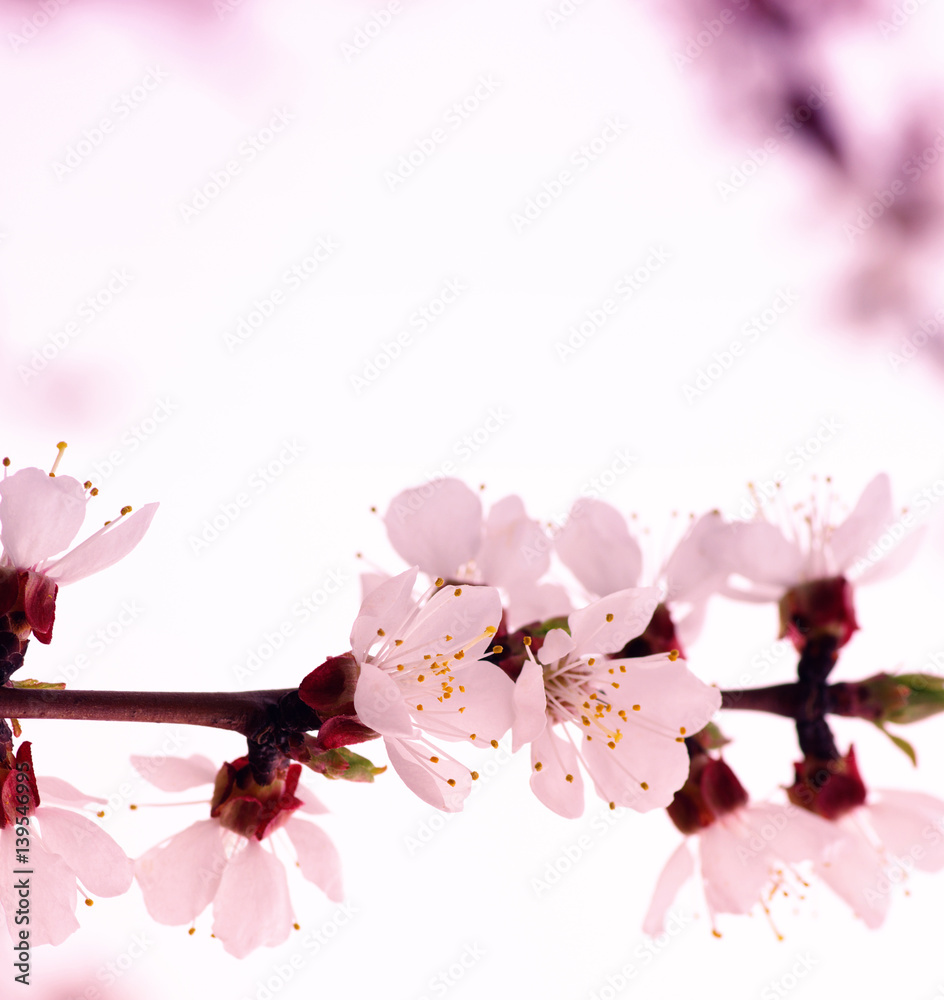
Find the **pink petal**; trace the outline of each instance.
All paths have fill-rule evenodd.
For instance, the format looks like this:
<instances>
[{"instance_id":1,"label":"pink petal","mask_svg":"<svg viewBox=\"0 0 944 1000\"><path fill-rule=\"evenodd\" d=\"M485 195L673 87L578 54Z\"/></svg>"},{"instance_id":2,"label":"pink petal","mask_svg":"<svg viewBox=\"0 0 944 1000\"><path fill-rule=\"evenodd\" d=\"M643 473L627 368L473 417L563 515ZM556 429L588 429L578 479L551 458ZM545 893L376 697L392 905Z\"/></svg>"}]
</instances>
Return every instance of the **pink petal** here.
<instances>
[{"instance_id":1,"label":"pink petal","mask_svg":"<svg viewBox=\"0 0 944 1000\"><path fill-rule=\"evenodd\" d=\"M295 797L301 800L302 804L298 811L313 815L321 815L329 812L328 808L321 803L321 802L310 790L299 785L296 789L295 793Z\"/></svg>"},{"instance_id":2,"label":"pink petal","mask_svg":"<svg viewBox=\"0 0 944 1000\"><path fill-rule=\"evenodd\" d=\"M435 753L418 741L385 739L385 746L390 762L406 785L421 799L436 808L449 812L460 811L471 789L471 775L468 769L441 753ZM439 761L434 763L430 758L435 755ZM455 782L451 787L448 783L449 778Z\"/></svg>"},{"instance_id":3,"label":"pink petal","mask_svg":"<svg viewBox=\"0 0 944 1000\"><path fill-rule=\"evenodd\" d=\"M152 918L161 924L178 925L190 923L204 910L217 893L222 873L227 864L223 840L224 831L216 819L208 819L196 823L172 837L164 844L153 848L135 862L135 875L143 894L146 907Z\"/></svg>"},{"instance_id":4,"label":"pink petal","mask_svg":"<svg viewBox=\"0 0 944 1000\"><path fill-rule=\"evenodd\" d=\"M242 959L260 946L276 946L288 939L294 920L284 865L255 840L250 838L233 856L223 872L213 906L213 932L229 954Z\"/></svg>"},{"instance_id":5,"label":"pink petal","mask_svg":"<svg viewBox=\"0 0 944 1000\"><path fill-rule=\"evenodd\" d=\"M15 862L15 835L13 826L0 831L0 861L4 875L0 882L0 908L4 912L8 929L14 940L19 940L19 927L13 923L19 897L13 883L20 878L28 878L30 883L30 945L50 944L56 945L61 943L80 927L75 915L77 892L75 875L64 859L46 849L40 837L32 837L30 847L30 865L24 866ZM32 868L32 874L25 876L17 875L16 870L24 867Z\"/></svg>"},{"instance_id":6,"label":"pink petal","mask_svg":"<svg viewBox=\"0 0 944 1000\"><path fill-rule=\"evenodd\" d=\"M424 647L425 652L452 655L460 649L465 649L463 656L466 660L477 660L493 642L492 635L484 633L487 627L497 628L501 622L502 610L500 593L493 587L464 585L460 587L446 586L438 591L421 610L403 635L406 648Z\"/></svg>"},{"instance_id":7,"label":"pink petal","mask_svg":"<svg viewBox=\"0 0 944 1000\"><path fill-rule=\"evenodd\" d=\"M36 776L42 804L53 802L63 805L74 807L108 803L105 798L87 795L60 778L51 776Z\"/></svg>"},{"instance_id":8,"label":"pink petal","mask_svg":"<svg viewBox=\"0 0 944 1000\"><path fill-rule=\"evenodd\" d=\"M414 721L429 735L451 740L467 741L472 733L476 734L475 744L483 747L505 735L514 719L515 684L501 668L489 662L477 661L459 670L455 670L450 685L453 689L450 699L434 706L427 700L422 713L414 716Z\"/></svg>"},{"instance_id":9,"label":"pink petal","mask_svg":"<svg viewBox=\"0 0 944 1000\"><path fill-rule=\"evenodd\" d=\"M104 897L120 896L129 889L133 878L133 864L113 839L91 820L79 814L58 808L43 805L35 813L39 822L42 839L47 849L64 860L89 892Z\"/></svg>"},{"instance_id":10,"label":"pink petal","mask_svg":"<svg viewBox=\"0 0 944 1000\"><path fill-rule=\"evenodd\" d=\"M841 837L841 831L832 823L804 809L791 804L786 806L770 803L755 803L738 810L737 814L745 828L755 837L753 845L761 844L769 858L794 863L809 861L820 862L829 856L830 849Z\"/></svg>"},{"instance_id":11,"label":"pink petal","mask_svg":"<svg viewBox=\"0 0 944 1000\"><path fill-rule=\"evenodd\" d=\"M650 587L625 590L610 594L571 614L568 620L572 637L578 654L617 652L629 641L642 633L648 624L660 600L659 588ZM607 621L607 615L612 615L612 620Z\"/></svg>"},{"instance_id":12,"label":"pink petal","mask_svg":"<svg viewBox=\"0 0 944 1000\"><path fill-rule=\"evenodd\" d=\"M624 518L618 511L603 501L586 498L577 501L573 506L567 521L555 538L555 546L558 554L564 563L591 594L602 596L637 586L642 568L642 555L638 543L630 535Z\"/></svg>"},{"instance_id":13,"label":"pink petal","mask_svg":"<svg viewBox=\"0 0 944 1000\"><path fill-rule=\"evenodd\" d=\"M506 611L508 619L507 629L512 632L530 623L569 615L572 610L572 604L566 589L561 584L544 583L540 584L517 584L508 592L509 602Z\"/></svg>"},{"instance_id":14,"label":"pink petal","mask_svg":"<svg viewBox=\"0 0 944 1000\"><path fill-rule=\"evenodd\" d=\"M365 596L351 632L351 647L357 662L362 663L372 647L381 640L377 629L381 629L390 636L390 630L406 620L413 607L412 592L418 569L414 567L379 584Z\"/></svg>"},{"instance_id":15,"label":"pink petal","mask_svg":"<svg viewBox=\"0 0 944 1000\"><path fill-rule=\"evenodd\" d=\"M891 899L891 893L885 890L885 875L879 854L857 827L852 814L837 823L841 839L830 852L829 859L815 866L814 870L832 890L850 905L856 915L863 919L867 926L873 929L881 926L887 914Z\"/></svg>"},{"instance_id":16,"label":"pink petal","mask_svg":"<svg viewBox=\"0 0 944 1000\"><path fill-rule=\"evenodd\" d=\"M728 574L729 569L726 545L732 530L718 512L710 512L695 521L681 540L667 562L664 573L667 589L666 601L692 601L707 597Z\"/></svg>"},{"instance_id":17,"label":"pink petal","mask_svg":"<svg viewBox=\"0 0 944 1000\"><path fill-rule=\"evenodd\" d=\"M751 849L751 832L740 828L736 812L699 832L700 861L707 903L712 912L749 913L760 900L762 893L771 880L772 870L766 851Z\"/></svg>"},{"instance_id":18,"label":"pink petal","mask_svg":"<svg viewBox=\"0 0 944 1000\"><path fill-rule=\"evenodd\" d=\"M51 477L38 468L25 468L0 481L0 540L7 555L18 569L34 568L44 560L66 549L72 541L83 523L87 500L84 488L75 478L64 476Z\"/></svg>"},{"instance_id":19,"label":"pink petal","mask_svg":"<svg viewBox=\"0 0 944 1000\"><path fill-rule=\"evenodd\" d=\"M866 557L875 561L855 577L855 584L870 584L883 581L901 572L912 560L926 539L928 525L915 526L890 550L869 548ZM880 557L875 559L876 554Z\"/></svg>"},{"instance_id":20,"label":"pink petal","mask_svg":"<svg viewBox=\"0 0 944 1000\"><path fill-rule=\"evenodd\" d=\"M549 568L551 542L543 528L538 522L528 518L522 500L516 494L502 498L490 509L486 524L484 539L476 561L482 579L489 584L507 589L523 586L541 576Z\"/></svg>"},{"instance_id":21,"label":"pink petal","mask_svg":"<svg viewBox=\"0 0 944 1000\"><path fill-rule=\"evenodd\" d=\"M515 684L514 695L515 716L512 729L512 753L517 752L522 746L535 740L543 733L547 724L546 699L543 670L538 662L527 659Z\"/></svg>"},{"instance_id":22,"label":"pink petal","mask_svg":"<svg viewBox=\"0 0 944 1000\"><path fill-rule=\"evenodd\" d=\"M866 486L855 507L847 519L832 532L829 544L837 573L843 573L858 559L865 555L870 544L874 542L894 519L890 480L887 474L881 472Z\"/></svg>"},{"instance_id":23,"label":"pink petal","mask_svg":"<svg viewBox=\"0 0 944 1000\"><path fill-rule=\"evenodd\" d=\"M882 790L880 802L866 807L869 822L888 851L899 857L913 860L915 867L927 871L938 871L944 868L944 801L926 794L901 790Z\"/></svg>"},{"instance_id":24,"label":"pink petal","mask_svg":"<svg viewBox=\"0 0 944 1000\"><path fill-rule=\"evenodd\" d=\"M284 828L295 848L302 875L315 884L333 901L340 902L343 898L340 856L331 839L316 825L294 818Z\"/></svg>"},{"instance_id":25,"label":"pink petal","mask_svg":"<svg viewBox=\"0 0 944 1000\"><path fill-rule=\"evenodd\" d=\"M458 479L444 478L398 494L391 503L384 517L389 539L394 548L408 564L419 566L420 570L432 577L454 578L460 567L476 557L482 542L482 510L479 496Z\"/></svg>"},{"instance_id":26,"label":"pink petal","mask_svg":"<svg viewBox=\"0 0 944 1000\"><path fill-rule=\"evenodd\" d=\"M659 876L650 905L643 922L643 932L650 936L656 936L662 932L668 910L683 885L694 873L694 860L688 845L688 841L684 840L670 857Z\"/></svg>"},{"instance_id":27,"label":"pink petal","mask_svg":"<svg viewBox=\"0 0 944 1000\"><path fill-rule=\"evenodd\" d=\"M404 700L404 695L396 681L382 670L370 663L363 663L361 667L354 698L355 709L361 722L377 732L387 736L409 738L416 732L413 722Z\"/></svg>"},{"instance_id":28,"label":"pink petal","mask_svg":"<svg viewBox=\"0 0 944 1000\"><path fill-rule=\"evenodd\" d=\"M551 629L546 635L537 656L540 663L551 666L572 652L575 647L574 639L563 629Z\"/></svg>"},{"instance_id":29,"label":"pink petal","mask_svg":"<svg viewBox=\"0 0 944 1000\"><path fill-rule=\"evenodd\" d=\"M388 574L373 572L360 573L361 597L362 601L378 586L392 577Z\"/></svg>"},{"instance_id":30,"label":"pink petal","mask_svg":"<svg viewBox=\"0 0 944 1000\"><path fill-rule=\"evenodd\" d=\"M168 756L147 756L131 755L131 764L142 778L163 791L178 792L209 783L214 783L220 768L203 755L195 754L187 758L180 758Z\"/></svg>"},{"instance_id":31,"label":"pink petal","mask_svg":"<svg viewBox=\"0 0 944 1000\"><path fill-rule=\"evenodd\" d=\"M48 564L44 570L45 574L60 584L74 583L106 568L121 560L135 548L144 536L158 507L159 503L151 503L130 514L119 517L84 541L65 556Z\"/></svg>"},{"instance_id":32,"label":"pink petal","mask_svg":"<svg viewBox=\"0 0 944 1000\"><path fill-rule=\"evenodd\" d=\"M797 545L786 538L778 528L766 522L736 522L730 526L730 532L724 543L729 555L731 571L753 582L773 585L786 590L803 579L805 561L803 553Z\"/></svg>"},{"instance_id":33,"label":"pink petal","mask_svg":"<svg viewBox=\"0 0 944 1000\"><path fill-rule=\"evenodd\" d=\"M532 772L530 782L531 788L542 803L556 813L566 818L577 818L583 814L585 802L582 776L579 769L576 751L569 740L558 737L548 725L545 730L531 745ZM535 769L540 762L541 770ZM573 780L567 781L567 775Z\"/></svg>"}]
</instances>

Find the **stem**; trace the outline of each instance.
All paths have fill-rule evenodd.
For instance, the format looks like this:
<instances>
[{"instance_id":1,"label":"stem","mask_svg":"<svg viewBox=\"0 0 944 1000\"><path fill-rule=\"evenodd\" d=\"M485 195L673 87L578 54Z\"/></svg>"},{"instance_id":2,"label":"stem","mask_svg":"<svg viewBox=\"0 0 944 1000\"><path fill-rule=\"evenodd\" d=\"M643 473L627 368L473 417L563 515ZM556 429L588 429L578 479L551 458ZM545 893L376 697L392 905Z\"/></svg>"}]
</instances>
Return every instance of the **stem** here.
<instances>
[{"instance_id":1,"label":"stem","mask_svg":"<svg viewBox=\"0 0 944 1000\"><path fill-rule=\"evenodd\" d=\"M281 716L283 706L297 700L297 689L277 689L243 692L159 692L79 691L20 688L0 688L0 718L64 719L94 721L117 721L185 724L232 730L252 739L263 730L272 728L273 718ZM317 717L309 710L307 721L314 730L320 725ZM298 706L292 704L294 721L301 722Z\"/></svg>"},{"instance_id":2,"label":"stem","mask_svg":"<svg viewBox=\"0 0 944 1000\"><path fill-rule=\"evenodd\" d=\"M733 709L768 712L795 719L803 706L798 684L793 682L763 688L726 690L722 691L722 709Z\"/></svg>"}]
</instances>

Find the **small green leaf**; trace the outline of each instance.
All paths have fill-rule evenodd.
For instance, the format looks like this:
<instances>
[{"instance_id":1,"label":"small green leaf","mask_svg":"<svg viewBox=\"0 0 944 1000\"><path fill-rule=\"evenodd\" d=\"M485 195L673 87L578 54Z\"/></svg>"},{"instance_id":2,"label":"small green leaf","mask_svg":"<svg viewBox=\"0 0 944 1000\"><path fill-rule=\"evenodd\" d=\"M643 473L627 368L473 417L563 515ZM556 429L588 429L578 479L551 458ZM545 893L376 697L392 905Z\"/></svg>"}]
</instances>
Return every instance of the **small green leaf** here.
<instances>
[{"instance_id":1,"label":"small green leaf","mask_svg":"<svg viewBox=\"0 0 944 1000\"><path fill-rule=\"evenodd\" d=\"M872 723L880 730L901 750L908 756L914 766L917 767L917 761L916 752L911 744L906 740L893 734L886 729L884 724L879 722Z\"/></svg>"}]
</instances>

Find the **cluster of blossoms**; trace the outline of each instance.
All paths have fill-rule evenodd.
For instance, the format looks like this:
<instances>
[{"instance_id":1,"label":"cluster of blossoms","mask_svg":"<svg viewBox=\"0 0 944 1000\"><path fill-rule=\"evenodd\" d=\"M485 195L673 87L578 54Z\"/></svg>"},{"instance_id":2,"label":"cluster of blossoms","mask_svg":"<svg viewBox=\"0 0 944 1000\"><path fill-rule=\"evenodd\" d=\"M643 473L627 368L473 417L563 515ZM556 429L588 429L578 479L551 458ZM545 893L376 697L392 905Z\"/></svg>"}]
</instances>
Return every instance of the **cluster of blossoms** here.
<instances>
[{"instance_id":1,"label":"cluster of blossoms","mask_svg":"<svg viewBox=\"0 0 944 1000\"><path fill-rule=\"evenodd\" d=\"M882 923L889 902L885 866L925 836L918 868L944 868L944 803L925 794L868 791L851 748L841 755L832 737L828 715L854 715L877 723L914 721L944 708L942 684L923 675L877 676L856 684L829 684L829 673L857 628L854 587L904 564L917 543L913 538L862 571L862 558L895 517L888 478L876 476L847 518L835 528L812 511L789 533L765 520L730 522L714 511L693 519L669 558L649 567L622 514L599 499L581 499L555 532L528 517L520 497L505 497L484 515L479 495L457 480L444 479L397 495L383 517L391 542L409 569L363 575L363 600L350 632L350 649L330 656L292 689L223 695L94 696L13 680L31 635L50 641L58 585L85 577L129 553L146 531L157 505L123 515L64 556L95 490L56 473L24 468L0 482L0 651L2 659L0 718L0 853L12 867L20 833L28 826L37 879L35 943L58 943L75 930L76 891L117 896L136 880L150 915L160 923L191 926L212 905L212 934L236 957L283 942L296 922L283 863L285 858L332 901L341 900L340 858L324 831L298 814L326 811L300 784L303 767L329 778L371 782L383 769L348 748L381 738L390 766L416 795L439 810L459 811L479 774L465 761L509 741L512 753L530 748L530 788L543 805L566 819L583 815L588 785L612 809L665 810L686 839L664 867L644 926L656 934L680 886L699 870L713 925L717 913L748 913L801 864L835 891L871 927ZM17 717L126 718L220 726L246 737L247 754L220 766L197 754L185 760L132 758L141 775L165 793L212 785L204 817L132 862L82 810L101 804L55 778L34 778L29 742L15 747ZM778 603L782 633L798 651L797 682L753 691L724 692L692 673L687 656L714 597ZM722 708L766 709L794 720L802 755L783 803L753 802L720 752L726 741L712 718ZM16 899L5 889L0 900L10 934L15 934Z\"/></svg>"}]
</instances>

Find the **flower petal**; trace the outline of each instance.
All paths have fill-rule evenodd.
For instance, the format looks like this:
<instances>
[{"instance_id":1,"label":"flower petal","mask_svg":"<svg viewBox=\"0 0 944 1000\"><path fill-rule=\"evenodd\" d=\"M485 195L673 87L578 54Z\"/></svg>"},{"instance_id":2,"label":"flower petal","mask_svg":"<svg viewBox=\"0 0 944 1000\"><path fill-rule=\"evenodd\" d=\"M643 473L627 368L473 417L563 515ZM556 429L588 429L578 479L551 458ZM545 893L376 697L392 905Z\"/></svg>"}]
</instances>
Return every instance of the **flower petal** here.
<instances>
[{"instance_id":1,"label":"flower petal","mask_svg":"<svg viewBox=\"0 0 944 1000\"><path fill-rule=\"evenodd\" d=\"M666 563L664 574L667 588L666 601L696 601L706 599L729 573L726 544L732 530L718 512L709 512L693 523Z\"/></svg>"},{"instance_id":2,"label":"flower petal","mask_svg":"<svg viewBox=\"0 0 944 1000\"><path fill-rule=\"evenodd\" d=\"M293 817L284 829L296 850L298 862L303 876L318 886L332 901L339 902L343 899L343 894L340 856L332 841L325 832L315 825Z\"/></svg>"},{"instance_id":3,"label":"flower petal","mask_svg":"<svg viewBox=\"0 0 944 1000\"><path fill-rule=\"evenodd\" d=\"M414 740L385 739L385 745L390 762L406 785L421 799L436 808L449 812L460 812L471 789L472 778L469 770L457 762L440 753L430 754L428 747Z\"/></svg>"},{"instance_id":4,"label":"flower petal","mask_svg":"<svg viewBox=\"0 0 944 1000\"><path fill-rule=\"evenodd\" d=\"M159 505L158 503L149 503L137 511L114 520L84 541L69 553L47 565L44 572L59 584L69 584L85 578L114 564L130 553L143 538Z\"/></svg>"},{"instance_id":5,"label":"flower petal","mask_svg":"<svg viewBox=\"0 0 944 1000\"><path fill-rule=\"evenodd\" d=\"M683 841L670 857L658 878L650 905L643 922L643 932L650 936L656 936L662 932L667 912L682 886L694 873L694 860L686 839Z\"/></svg>"},{"instance_id":6,"label":"flower petal","mask_svg":"<svg viewBox=\"0 0 944 1000\"><path fill-rule=\"evenodd\" d=\"M31 945L49 944L56 945L61 943L80 927L75 915L77 892L75 875L65 860L45 847L40 837L33 836L31 840L30 849L30 941ZM8 929L13 940L19 940L19 928L13 923L18 901L12 873L22 866L15 863L15 836L13 826L0 831L0 863L6 876L0 882L0 906L5 916Z\"/></svg>"},{"instance_id":7,"label":"flower petal","mask_svg":"<svg viewBox=\"0 0 944 1000\"><path fill-rule=\"evenodd\" d=\"M727 537L715 540L727 550L731 571L755 583L769 584L786 589L802 581L805 564L804 554L797 544L787 539L777 526L764 522L735 522L730 525Z\"/></svg>"},{"instance_id":8,"label":"flower petal","mask_svg":"<svg viewBox=\"0 0 944 1000\"><path fill-rule=\"evenodd\" d=\"M563 562L592 595L603 596L637 586L642 568L642 555L639 545L630 534L623 516L612 506L600 500L584 498L575 502L565 524L555 538L556 551Z\"/></svg>"},{"instance_id":9,"label":"flower petal","mask_svg":"<svg viewBox=\"0 0 944 1000\"><path fill-rule=\"evenodd\" d=\"M536 655L541 664L552 665L572 652L575 647L574 639L563 629L551 629L546 634L540 649Z\"/></svg>"},{"instance_id":10,"label":"flower petal","mask_svg":"<svg viewBox=\"0 0 944 1000\"><path fill-rule=\"evenodd\" d=\"M359 663L363 663L372 647L381 640L378 630L385 631L406 620L413 606L412 592L418 570L414 567L377 585L364 598L350 636L352 652Z\"/></svg>"},{"instance_id":11,"label":"flower petal","mask_svg":"<svg viewBox=\"0 0 944 1000\"><path fill-rule=\"evenodd\" d=\"M541 524L527 517L523 501L515 494L501 499L491 507L486 523L484 537L476 562L482 580L493 586L511 589L524 586L538 579L549 568L551 542Z\"/></svg>"},{"instance_id":12,"label":"flower petal","mask_svg":"<svg viewBox=\"0 0 944 1000\"><path fill-rule=\"evenodd\" d=\"M46 803L53 802L72 807L87 805L108 803L105 798L87 795L62 779L51 776L37 776L37 782L40 790L41 802Z\"/></svg>"},{"instance_id":13,"label":"flower petal","mask_svg":"<svg viewBox=\"0 0 944 1000\"><path fill-rule=\"evenodd\" d=\"M913 859L915 867L927 871L940 871L944 866L944 801L926 794L901 790L880 790L880 802L866 807L869 822L889 852L898 856Z\"/></svg>"},{"instance_id":14,"label":"flower petal","mask_svg":"<svg viewBox=\"0 0 944 1000\"><path fill-rule=\"evenodd\" d=\"M85 489L76 479L66 476L51 477L38 468L24 468L0 481L0 541L6 554L18 569L34 568L43 561L68 548L84 521L87 500Z\"/></svg>"},{"instance_id":15,"label":"flower petal","mask_svg":"<svg viewBox=\"0 0 944 1000\"><path fill-rule=\"evenodd\" d=\"M354 698L354 703L358 718L365 725L382 735L400 738L411 738L416 731L399 685L390 676L373 664L363 663L361 667Z\"/></svg>"},{"instance_id":16,"label":"flower petal","mask_svg":"<svg viewBox=\"0 0 944 1000\"><path fill-rule=\"evenodd\" d=\"M63 858L87 890L102 897L110 897L124 894L130 887L133 876L133 863L107 833L85 816L59 808L43 805L36 812L42 839L47 849Z\"/></svg>"},{"instance_id":17,"label":"flower petal","mask_svg":"<svg viewBox=\"0 0 944 1000\"><path fill-rule=\"evenodd\" d=\"M215 781L220 768L203 755L195 754L187 758L131 755L131 764L142 778L163 791L178 792Z\"/></svg>"},{"instance_id":18,"label":"flower petal","mask_svg":"<svg viewBox=\"0 0 944 1000\"><path fill-rule=\"evenodd\" d=\"M530 782L531 788L542 803L556 813L566 818L577 818L583 814L585 802L582 776L579 769L576 751L570 740L557 737L551 726L547 726L542 734L531 745L532 772Z\"/></svg>"},{"instance_id":19,"label":"flower petal","mask_svg":"<svg viewBox=\"0 0 944 1000\"><path fill-rule=\"evenodd\" d=\"M870 544L876 540L894 518L890 479L886 473L880 473L866 486L855 507L847 519L832 532L828 543L835 563L835 573L844 573L856 560L865 555Z\"/></svg>"},{"instance_id":20,"label":"flower petal","mask_svg":"<svg viewBox=\"0 0 944 1000\"><path fill-rule=\"evenodd\" d=\"M389 539L394 548L405 561L432 577L454 578L459 568L476 557L482 542L482 507L478 496L465 483L453 478L443 478L400 493L392 500L384 517Z\"/></svg>"},{"instance_id":21,"label":"flower petal","mask_svg":"<svg viewBox=\"0 0 944 1000\"><path fill-rule=\"evenodd\" d=\"M515 683L514 696L515 717L512 728L512 753L517 752L522 746L535 740L543 733L547 723L547 706L543 670L538 662L527 658Z\"/></svg>"},{"instance_id":22,"label":"flower petal","mask_svg":"<svg viewBox=\"0 0 944 1000\"><path fill-rule=\"evenodd\" d=\"M288 939L294 920L285 869L279 861L255 839L250 839L233 856L223 872L213 906L213 932L229 954L242 959L260 946L276 946Z\"/></svg>"},{"instance_id":23,"label":"flower petal","mask_svg":"<svg viewBox=\"0 0 944 1000\"><path fill-rule=\"evenodd\" d=\"M224 831L216 819L207 819L196 823L172 837L165 843L151 849L135 862L135 875L143 894L146 907L152 918L161 924L178 925L190 923L202 912L216 895L227 861L223 840Z\"/></svg>"},{"instance_id":24,"label":"flower petal","mask_svg":"<svg viewBox=\"0 0 944 1000\"><path fill-rule=\"evenodd\" d=\"M453 691L448 702L444 701L441 708L430 710L429 704L420 717L414 716L415 722L428 734L450 740L468 740L473 732L477 738L473 743L483 747L505 735L514 720L515 684L501 668L489 662L477 661L452 673L451 687Z\"/></svg>"},{"instance_id":25,"label":"flower petal","mask_svg":"<svg viewBox=\"0 0 944 1000\"><path fill-rule=\"evenodd\" d=\"M607 595L569 616L568 623L578 656L588 653L608 653L620 651L625 644L642 633L651 619L660 599L659 588L649 587L625 590Z\"/></svg>"},{"instance_id":26,"label":"flower petal","mask_svg":"<svg viewBox=\"0 0 944 1000\"><path fill-rule=\"evenodd\" d=\"M857 916L861 917L868 927L875 929L883 923L890 905L890 893L884 890L887 886L880 855L856 824L854 811L835 823L841 838L830 851L828 860L814 866L814 870L832 890L850 905Z\"/></svg>"}]
</instances>

